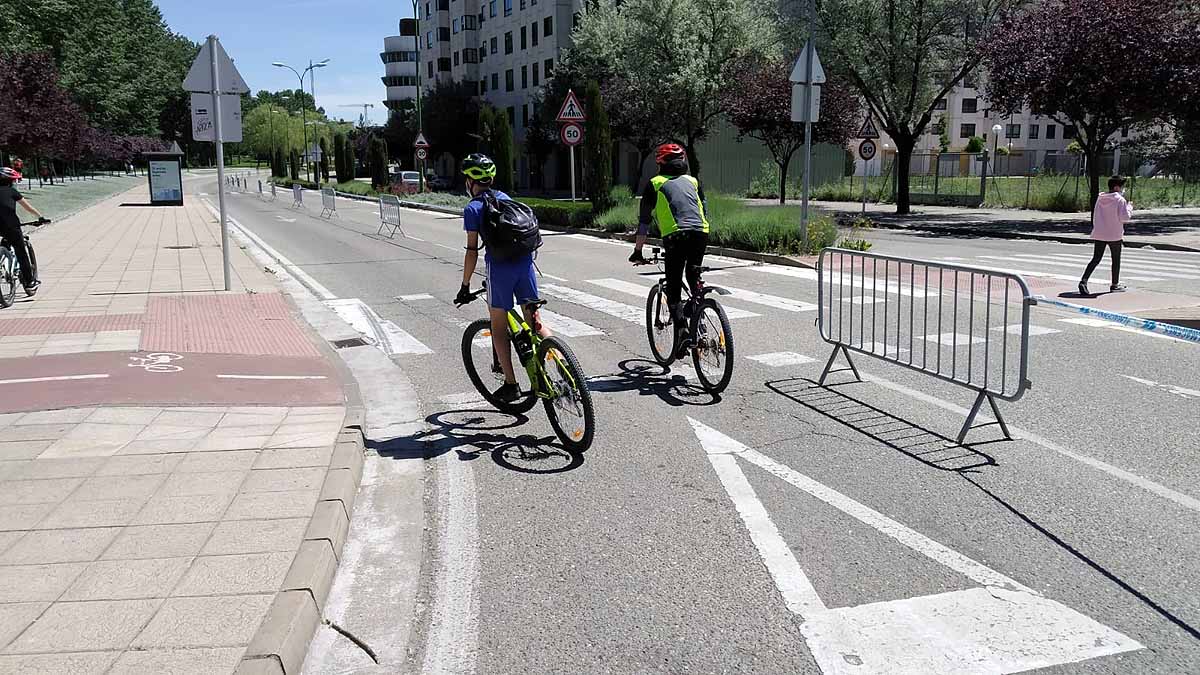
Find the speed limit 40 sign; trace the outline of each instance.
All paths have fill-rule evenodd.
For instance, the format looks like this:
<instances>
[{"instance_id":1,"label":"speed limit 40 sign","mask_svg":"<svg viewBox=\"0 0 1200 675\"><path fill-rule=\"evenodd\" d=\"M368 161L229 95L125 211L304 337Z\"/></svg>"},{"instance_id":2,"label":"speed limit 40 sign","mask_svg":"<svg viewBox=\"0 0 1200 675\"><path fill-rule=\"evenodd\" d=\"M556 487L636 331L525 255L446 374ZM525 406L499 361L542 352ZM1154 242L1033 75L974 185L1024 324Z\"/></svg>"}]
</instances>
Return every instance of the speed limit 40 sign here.
<instances>
[{"instance_id":1,"label":"speed limit 40 sign","mask_svg":"<svg viewBox=\"0 0 1200 675\"><path fill-rule=\"evenodd\" d=\"M874 158L877 152L877 148L876 144L873 140L868 139L861 141L858 151L859 157L865 161L869 161Z\"/></svg>"},{"instance_id":2,"label":"speed limit 40 sign","mask_svg":"<svg viewBox=\"0 0 1200 675\"><path fill-rule=\"evenodd\" d=\"M567 123L562 126L560 132L560 137L564 144L571 146L575 146L581 143L583 138L583 129L581 125L576 123Z\"/></svg>"}]
</instances>

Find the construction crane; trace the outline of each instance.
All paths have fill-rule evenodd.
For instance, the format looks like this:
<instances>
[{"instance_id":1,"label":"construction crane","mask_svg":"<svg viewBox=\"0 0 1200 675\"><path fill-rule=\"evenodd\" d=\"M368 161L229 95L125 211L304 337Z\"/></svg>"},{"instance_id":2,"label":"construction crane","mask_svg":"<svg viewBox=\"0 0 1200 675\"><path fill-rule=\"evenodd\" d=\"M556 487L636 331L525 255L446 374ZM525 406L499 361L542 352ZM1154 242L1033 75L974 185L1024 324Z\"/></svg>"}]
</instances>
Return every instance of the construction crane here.
<instances>
[{"instance_id":1,"label":"construction crane","mask_svg":"<svg viewBox=\"0 0 1200 675\"><path fill-rule=\"evenodd\" d=\"M362 104L344 104L338 107L342 107L362 108L363 112L362 116L360 118L360 127L365 127L366 125L368 110L374 108L374 104L366 103Z\"/></svg>"}]
</instances>

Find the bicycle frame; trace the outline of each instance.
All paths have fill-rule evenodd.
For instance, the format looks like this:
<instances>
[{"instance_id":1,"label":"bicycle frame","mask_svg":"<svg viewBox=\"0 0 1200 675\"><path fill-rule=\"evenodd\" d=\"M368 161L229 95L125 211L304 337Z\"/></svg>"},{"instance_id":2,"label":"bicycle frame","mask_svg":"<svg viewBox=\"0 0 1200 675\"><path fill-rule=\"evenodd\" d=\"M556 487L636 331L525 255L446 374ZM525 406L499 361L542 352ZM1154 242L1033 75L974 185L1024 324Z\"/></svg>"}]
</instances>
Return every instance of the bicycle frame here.
<instances>
[{"instance_id":1,"label":"bicycle frame","mask_svg":"<svg viewBox=\"0 0 1200 675\"><path fill-rule=\"evenodd\" d=\"M528 335L531 345L530 356L522 364L526 370L534 395L545 400L555 398L559 395L546 373L543 365L536 356L542 338L514 308L507 311L508 332L511 345L516 338L522 334ZM567 378L571 377L569 370L560 368ZM560 365L559 357L554 355L556 365ZM570 381L571 386L576 386L576 382Z\"/></svg>"}]
</instances>

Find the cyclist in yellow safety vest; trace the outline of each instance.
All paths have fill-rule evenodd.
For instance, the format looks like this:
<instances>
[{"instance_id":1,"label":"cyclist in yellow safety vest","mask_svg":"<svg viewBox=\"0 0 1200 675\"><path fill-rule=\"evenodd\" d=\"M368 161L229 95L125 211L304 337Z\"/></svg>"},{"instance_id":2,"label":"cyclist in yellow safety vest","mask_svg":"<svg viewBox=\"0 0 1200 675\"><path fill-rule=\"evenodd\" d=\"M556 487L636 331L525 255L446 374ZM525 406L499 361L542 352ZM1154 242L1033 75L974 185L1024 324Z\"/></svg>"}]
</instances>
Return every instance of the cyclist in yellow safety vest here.
<instances>
[{"instance_id":1,"label":"cyclist in yellow safety vest","mask_svg":"<svg viewBox=\"0 0 1200 675\"><path fill-rule=\"evenodd\" d=\"M679 312L682 289L682 278L686 274L690 288L697 288L710 230L704 193L698 180L689 174L687 154L679 144L669 143L660 146L655 153L659 171L648 183L641 197L639 225L634 251L628 260L636 264L645 261L642 252L652 218L657 224L663 242L666 282L665 292L678 335L684 325Z\"/></svg>"}]
</instances>

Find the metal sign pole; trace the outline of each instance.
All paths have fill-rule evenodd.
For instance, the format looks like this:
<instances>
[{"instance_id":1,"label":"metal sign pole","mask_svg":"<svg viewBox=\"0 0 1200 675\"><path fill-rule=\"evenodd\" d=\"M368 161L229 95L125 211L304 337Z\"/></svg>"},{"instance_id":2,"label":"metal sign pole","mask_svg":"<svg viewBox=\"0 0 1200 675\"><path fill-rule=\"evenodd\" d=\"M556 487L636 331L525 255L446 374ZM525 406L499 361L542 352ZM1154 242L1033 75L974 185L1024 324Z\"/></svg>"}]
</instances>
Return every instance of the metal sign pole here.
<instances>
[{"instance_id":1,"label":"metal sign pole","mask_svg":"<svg viewBox=\"0 0 1200 675\"><path fill-rule=\"evenodd\" d=\"M812 122L812 93L813 89L812 76L815 47L814 42L815 36L814 25L815 15L814 10L815 0L809 0L808 7L808 37L805 54L806 63L805 72L805 88L804 103L805 125L805 142L803 187L801 217L801 234L802 250L805 255L808 251L808 222L809 218L808 209L809 196L811 187L811 166L812 154L811 150Z\"/></svg>"},{"instance_id":2,"label":"metal sign pole","mask_svg":"<svg viewBox=\"0 0 1200 675\"><path fill-rule=\"evenodd\" d=\"M574 145L569 146L570 167L571 181L570 179L571 189L571 201L576 202L576 188L575 165L575 160Z\"/></svg>"},{"instance_id":3,"label":"metal sign pole","mask_svg":"<svg viewBox=\"0 0 1200 675\"><path fill-rule=\"evenodd\" d=\"M869 169L869 162L863 159L862 183L862 214L865 216L867 200L867 184Z\"/></svg>"},{"instance_id":4,"label":"metal sign pole","mask_svg":"<svg viewBox=\"0 0 1200 675\"><path fill-rule=\"evenodd\" d=\"M212 89L215 149L217 165L218 181L218 193L223 263L224 291L231 291L231 269L228 226L225 193L224 172L221 100L217 54L217 39L215 35L209 35L208 41L212 79Z\"/></svg>"}]
</instances>

